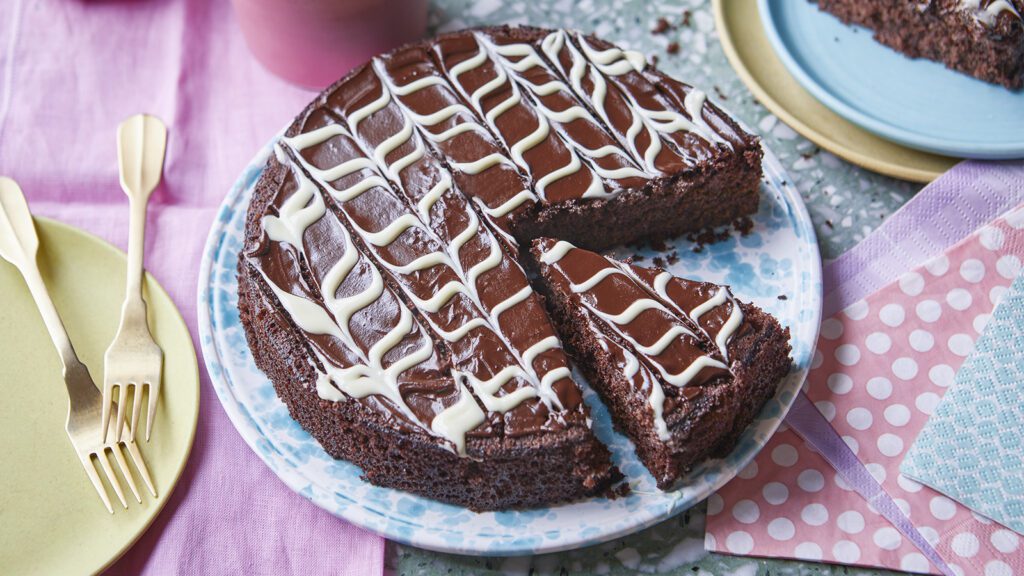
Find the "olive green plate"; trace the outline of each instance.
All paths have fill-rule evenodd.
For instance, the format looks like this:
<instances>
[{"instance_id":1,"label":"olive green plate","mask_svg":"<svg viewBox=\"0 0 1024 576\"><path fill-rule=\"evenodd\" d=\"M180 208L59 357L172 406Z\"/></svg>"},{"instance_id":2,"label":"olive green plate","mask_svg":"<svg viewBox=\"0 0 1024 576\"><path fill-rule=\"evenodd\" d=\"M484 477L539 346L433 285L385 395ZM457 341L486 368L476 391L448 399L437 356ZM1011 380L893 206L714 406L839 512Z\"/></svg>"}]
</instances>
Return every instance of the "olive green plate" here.
<instances>
[{"instance_id":1,"label":"olive green plate","mask_svg":"<svg viewBox=\"0 0 1024 576\"><path fill-rule=\"evenodd\" d=\"M888 176L918 182L930 182L957 163L959 159L936 155L907 148L881 138L848 122L819 102L792 77L774 51L763 28L756 0L714 0L714 12L717 30L727 57L741 79L762 104L796 131L823 148L856 165Z\"/></svg>"},{"instance_id":2,"label":"olive green plate","mask_svg":"<svg viewBox=\"0 0 1024 576\"><path fill-rule=\"evenodd\" d=\"M150 443L139 438L139 446L153 478L159 496L154 499L140 483L143 503L136 503L126 487L130 507L124 511L107 488L116 510L112 516L106 511L77 458L64 430L68 402L57 355L24 282L15 268L0 259L0 450L4 463L0 479L0 572L7 574L89 574L101 571L124 553L149 526L169 498L189 456L197 424L199 393L196 355L188 329L168 295L152 277L147 276L145 286L153 335L165 352L163 387ZM116 333L124 291L125 254L100 239L65 225L37 217L36 226L40 239L39 264L44 278L77 351L97 382L102 382L102 355Z\"/></svg>"}]
</instances>

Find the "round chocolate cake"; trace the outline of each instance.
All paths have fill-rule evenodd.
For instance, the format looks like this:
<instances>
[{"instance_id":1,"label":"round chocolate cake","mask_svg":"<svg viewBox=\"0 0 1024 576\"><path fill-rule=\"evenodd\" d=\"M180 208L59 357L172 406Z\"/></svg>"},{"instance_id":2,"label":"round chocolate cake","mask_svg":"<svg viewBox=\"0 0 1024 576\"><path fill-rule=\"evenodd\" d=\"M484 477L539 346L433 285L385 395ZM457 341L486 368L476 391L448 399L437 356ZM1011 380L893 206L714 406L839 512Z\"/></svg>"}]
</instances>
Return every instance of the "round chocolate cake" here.
<instances>
[{"instance_id":1,"label":"round chocolate cake","mask_svg":"<svg viewBox=\"0 0 1024 576\"><path fill-rule=\"evenodd\" d=\"M756 211L761 170L760 143L695 89L659 73L639 55L574 31L500 27L447 34L376 57L324 91L299 115L278 142L250 201L244 250L238 265L240 316L255 358L296 420L332 455L360 466L368 481L479 510L534 506L606 492L620 476L594 433L564 346L578 325L553 321L539 280L526 272L539 269L529 252L530 240L547 235L594 251L625 242L663 238L728 223ZM755 415L788 367L788 336L771 317L748 305L753 324L740 314L729 329L762 353L726 354L728 342L700 337L689 345L703 347L709 360L689 367L690 379L650 370L644 373L665 381L657 438L670 453L689 450L685 458L661 457L659 483L664 485L695 461L722 449ZM686 404L703 395L702 412L723 412L718 425L695 451L674 429L694 429ZM749 360L771 357L756 394L701 394L704 388L728 389ZM644 366L663 366L675 347L635 340L622 342ZM618 426L629 433L652 419L614 410L615 399L606 398ZM607 374L616 360L604 357L602 371L587 368L596 360L571 349L586 374ZM622 291L621 310L632 309L636 295ZM683 334L679 327L666 335L637 335L670 340ZM664 312L649 306L634 317ZM695 335L702 327L687 323L686 330Z\"/></svg>"}]
</instances>

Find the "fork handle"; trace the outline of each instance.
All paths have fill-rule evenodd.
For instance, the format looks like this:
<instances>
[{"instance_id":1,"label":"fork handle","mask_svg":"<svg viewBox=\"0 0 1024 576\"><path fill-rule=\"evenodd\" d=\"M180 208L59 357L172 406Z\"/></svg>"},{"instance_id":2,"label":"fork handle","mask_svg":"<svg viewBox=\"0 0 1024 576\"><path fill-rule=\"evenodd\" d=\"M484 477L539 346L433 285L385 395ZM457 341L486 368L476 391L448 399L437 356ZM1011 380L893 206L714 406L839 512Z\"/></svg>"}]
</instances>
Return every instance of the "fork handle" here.
<instances>
[{"instance_id":1,"label":"fork handle","mask_svg":"<svg viewBox=\"0 0 1024 576\"><path fill-rule=\"evenodd\" d=\"M145 304L142 298L142 283L146 217L148 199L148 195L129 194L130 210L126 289L125 312L129 312L129 307L141 309L144 318L145 310Z\"/></svg>"},{"instance_id":2,"label":"fork handle","mask_svg":"<svg viewBox=\"0 0 1024 576\"><path fill-rule=\"evenodd\" d=\"M74 349L63 323L41 276L37 263L34 258L20 263L18 267L27 284L53 343L59 354L65 376L72 372L85 369Z\"/></svg>"}]
</instances>

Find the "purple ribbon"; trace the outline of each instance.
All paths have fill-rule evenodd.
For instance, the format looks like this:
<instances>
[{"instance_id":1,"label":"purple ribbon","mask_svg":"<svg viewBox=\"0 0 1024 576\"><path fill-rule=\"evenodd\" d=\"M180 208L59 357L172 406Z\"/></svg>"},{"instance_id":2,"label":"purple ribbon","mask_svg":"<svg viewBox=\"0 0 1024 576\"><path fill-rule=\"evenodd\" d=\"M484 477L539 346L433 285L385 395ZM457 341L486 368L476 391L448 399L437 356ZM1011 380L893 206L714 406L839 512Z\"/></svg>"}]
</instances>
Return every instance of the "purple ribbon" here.
<instances>
[{"instance_id":1,"label":"purple ribbon","mask_svg":"<svg viewBox=\"0 0 1024 576\"><path fill-rule=\"evenodd\" d=\"M990 162L964 161L925 188L863 241L824 268L825 294L822 315L829 317L897 279L903 273L924 264L929 258L941 253L1002 213L1024 202L1024 161ZM801 391L786 418L786 423L826 460L843 480L921 551L942 574L949 576L953 573L935 549L923 536L805 394Z\"/></svg>"}]
</instances>

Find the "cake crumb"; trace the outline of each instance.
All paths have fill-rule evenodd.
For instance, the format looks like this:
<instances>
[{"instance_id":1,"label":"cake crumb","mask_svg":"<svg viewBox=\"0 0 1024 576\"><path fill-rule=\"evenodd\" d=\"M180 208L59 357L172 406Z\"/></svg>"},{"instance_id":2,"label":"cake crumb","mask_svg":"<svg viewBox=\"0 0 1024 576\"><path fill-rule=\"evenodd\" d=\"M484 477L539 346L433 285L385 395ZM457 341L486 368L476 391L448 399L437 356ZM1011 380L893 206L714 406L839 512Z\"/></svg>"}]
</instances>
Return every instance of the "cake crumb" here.
<instances>
[{"instance_id":1,"label":"cake crumb","mask_svg":"<svg viewBox=\"0 0 1024 576\"><path fill-rule=\"evenodd\" d=\"M676 54L680 51L680 46L678 42L674 41L670 42L666 48L667 53L672 54Z\"/></svg>"},{"instance_id":2,"label":"cake crumb","mask_svg":"<svg viewBox=\"0 0 1024 576\"><path fill-rule=\"evenodd\" d=\"M689 27L691 26L691 17L692 13L689 9L685 9L683 13L681 24L682 26Z\"/></svg>"},{"instance_id":3,"label":"cake crumb","mask_svg":"<svg viewBox=\"0 0 1024 576\"><path fill-rule=\"evenodd\" d=\"M651 249L659 252L663 252L668 251L669 247L664 241L659 239L660 240L651 241L650 244Z\"/></svg>"},{"instance_id":4,"label":"cake crumb","mask_svg":"<svg viewBox=\"0 0 1024 576\"><path fill-rule=\"evenodd\" d=\"M653 264L658 268L659 268L663 269L667 267L667 265L663 257L657 256L659 257L654 257L652 260Z\"/></svg>"},{"instance_id":5,"label":"cake crumb","mask_svg":"<svg viewBox=\"0 0 1024 576\"><path fill-rule=\"evenodd\" d=\"M785 294L781 294L777 296L778 300L786 301L788 298Z\"/></svg>"},{"instance_id":6,"label":"cake crumb","mask_svg":"<svg viewBox=\"0 0 1024 576\"><path fill-rule=\"evenodd\" d=\"M680 258L677 251L674 251L666 257L668 264L673 265L679 262Z\"/></svg>"},{"instance_id":7,"label":"cake crumb","mask_svg":"<svg viewBox=\"0 0 1024 576\"><path fill-rule=\"evenodd\" d=\"M662 34L669 30L671 26L668 20L664 17L660 17L656 22L655 27L650 31L654 34Z\"/></svg>"},{"instance_id":8,"label":"cake crumb","mask_svg":"<svg viewBox=\"0 0 1024 576\"><path fill-rule=\"evenodd\" d=\"M696 233L687 235L686 239L695 244L692 251L695 253L701 253L706 245L712 244L727 239L730 235L728 227L718 231L711 228L707 228ZM734 225L740 230L739 219ZM752 221L750 225L752 228Z\"/></svg>"},{"instance_id":9,"label":"cake crumb","mask_svg":"<svg viewBox=\"0 0 1024 576\"><path fill-rule=\"evenodd\" d=\"M645 260L646 259L644 255L640 254L635 254L628 259L631 261L640 262Z\"/></svg>"},{"instance_id":10,"label":"cake crumb","mask_svg":"<svg viewBox=\"0 0 1024 576\"><path fill-rule=\"evenodd\" d=\"M747 216L744 216L733 223L734 229L740 232L741 236L745 237L749 235L752 231L754 227L754 224L751 218Z\"/></svg>"},{"instance_id":11,"label":"cake crumb","mask_svg":"<svg viewBox=\"0 0 1024 576\"><path fill-rule=\"evenodd\" d=\"M659 59L657 54L653 54L650 56L651 64L653 67L657 67L659 62Z\"/></svg>"},{"instance_id":12,"label":"cake crumb","mask_svg":"<svg viewBox=\"0 0 1024 576\"><path fill-rule=\"evenodd\" d=\"M815 147L811 152L803 153L802 152L801 156L804 160L808 160L820 153L821 149L819 147Z\"/></svg>"}]
</instances>

